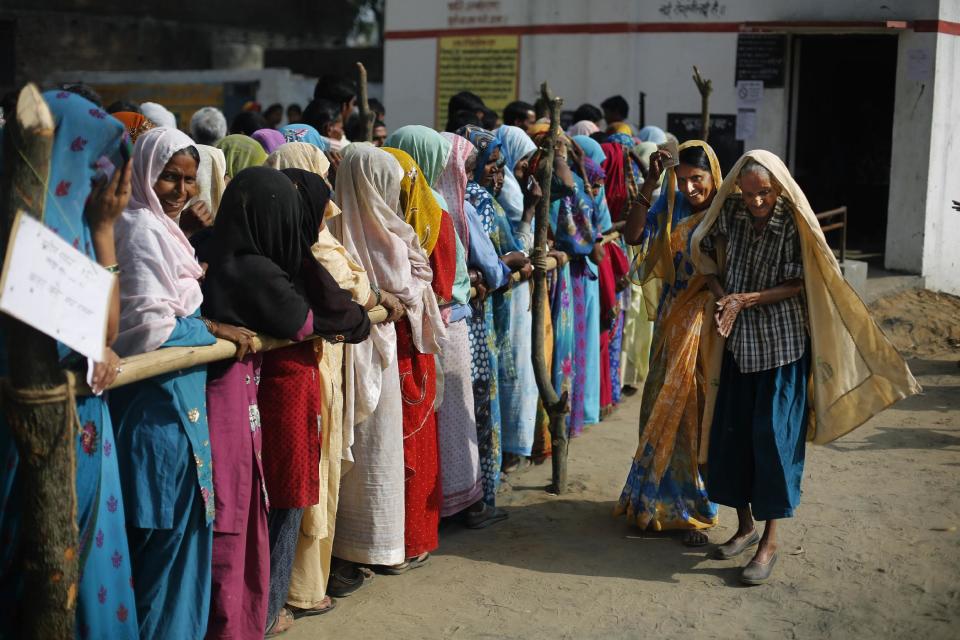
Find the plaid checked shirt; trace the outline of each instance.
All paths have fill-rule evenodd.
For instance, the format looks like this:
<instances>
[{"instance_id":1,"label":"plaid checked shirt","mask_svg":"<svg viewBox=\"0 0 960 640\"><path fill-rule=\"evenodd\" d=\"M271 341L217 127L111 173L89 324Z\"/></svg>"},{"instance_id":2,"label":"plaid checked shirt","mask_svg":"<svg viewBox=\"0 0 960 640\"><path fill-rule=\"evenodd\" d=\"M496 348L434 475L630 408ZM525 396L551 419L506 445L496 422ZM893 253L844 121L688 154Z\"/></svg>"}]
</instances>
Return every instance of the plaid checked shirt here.
<instances>
[{"instance_id":1,"label":"plaid checked shirt","mask_svg":"<svg viewBox=\"0 0 960 640\"><path fill-rule=\"evenodd\" d=\"M758 292L804 276L799 235L790 204L782 197L778 199L771 218L761 233L754 232L752 218L739 193L728 197L715 224L701 244L702 249L713 252L715 236L725 236L727 240L726 262L721 280L727 294ZM741 310L727 343L727 349L733 353L741 372L749 373L773 369L799 360L805 353L808 332L805 296L801 294L770 305L759 305Z\"/></svg>"}]
</instances>

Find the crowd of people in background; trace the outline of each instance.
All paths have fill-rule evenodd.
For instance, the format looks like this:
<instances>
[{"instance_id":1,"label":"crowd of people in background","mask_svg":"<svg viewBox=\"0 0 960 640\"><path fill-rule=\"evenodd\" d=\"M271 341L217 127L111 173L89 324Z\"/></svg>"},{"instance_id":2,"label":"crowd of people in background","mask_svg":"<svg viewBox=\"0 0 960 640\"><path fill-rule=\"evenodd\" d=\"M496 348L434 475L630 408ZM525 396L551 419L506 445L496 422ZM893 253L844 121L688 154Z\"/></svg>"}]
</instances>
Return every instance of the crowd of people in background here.
<instances>
[{"instance_id":1,"label":"crowd of people in background","mask_svg":"<svg viewBox=\"0 0 960 640\"><path fill-rule=\"evenodd\" d=\"M356 89L348 79L322 77L306 108L250 105L229 122L214 105L196 111L186 123L157 103L103 105L91 88L72 84L42 94L57 122L44 223L117 277L104 361L94 367L93 395L77 398L77 492L81 574L76 605L79 638L260 638L283 633L300 617L324 615L379 575L398 575L426 565L439 544L440 520L479 531L508 519L496 502L517 470L551 457L550 421L538 395L531 355L533 332L546 333L548 366L556 393L569 398L567 429L571 438L603 420L625 397L642 391L640 444L617 509L643 529L683 531L686 544L703 545L720 503L738 508L740 530L716 552L730 558L760 541L752 522L790 517L798 502L807 424L811 339L856 327L878 347L866 312L847 299L841 328L822 308L839 304L832 257L798 187L775 155L752 151L724 178L713 150L700 140L680 144L677 159L659 148L671 137L655 125L633 130L626 101L618 96L576 108L571 126L557 134L551 185L536 182L551 132L547 103L513 102L499 115L467 90L451 97L444 133L416 124L387 131L385 106L375 100L372 144L356 111ZM35 534L19 528L17 453L5 424L0 430L1 618L9 630L17 626L18 549ZM219 339L236 344L236 359L172 372L110 390L125 357L175 347L212 345ZM543 327L533 327L531 313L535 218L549 185L549 310ZM776 560L775 529L770 523L743 580L763 583ZM293 346L257 353L256 334L292 340ZM82 369L86 360L63 348L64 367ZM881 353L883 364L905 381L893 351ZM848 381L822 374L812 385L843 385ZM373 307L386 309L386 321L370 323ZM710 473L705 472L707 431L711 434Z\"/></svg>"}]
</instances>

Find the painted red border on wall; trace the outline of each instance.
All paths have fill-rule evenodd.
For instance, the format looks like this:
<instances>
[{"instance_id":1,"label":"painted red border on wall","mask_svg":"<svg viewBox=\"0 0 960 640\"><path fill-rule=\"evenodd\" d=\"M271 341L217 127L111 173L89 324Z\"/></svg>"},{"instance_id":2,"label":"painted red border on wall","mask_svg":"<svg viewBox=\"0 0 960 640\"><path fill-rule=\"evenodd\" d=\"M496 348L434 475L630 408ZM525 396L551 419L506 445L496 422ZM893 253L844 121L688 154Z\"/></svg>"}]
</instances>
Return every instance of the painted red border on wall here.
<instances>
[{"instance_id":1,"label":"painted red border on wall","mask_svg":"<svg viewBox=\"0 0 960 640\"><path fill-rule=\"evenodd\" d=\"M960 23L940 20L918 20L913 22L901 21L796 21L740 22L632 23L554 24L532 25L509 25L489 27L468 27L462 28L386 31L383 38L391 40L424 39L451 36L516 35L585 34L652 33L733 33L757 31L813 28L818 29L887 29L910 28L917 32L935 32L950 35L960 35Z\"/></svg>"}]
</instances>

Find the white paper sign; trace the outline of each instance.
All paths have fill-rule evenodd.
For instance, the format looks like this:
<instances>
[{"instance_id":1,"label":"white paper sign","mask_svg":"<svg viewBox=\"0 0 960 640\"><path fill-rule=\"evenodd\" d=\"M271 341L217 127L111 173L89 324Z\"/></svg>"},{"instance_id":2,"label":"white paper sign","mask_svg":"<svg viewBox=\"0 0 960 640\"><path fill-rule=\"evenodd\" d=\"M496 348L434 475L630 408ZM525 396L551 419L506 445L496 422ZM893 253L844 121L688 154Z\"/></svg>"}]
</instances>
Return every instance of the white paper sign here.
<instances>
[{"instance_id":1,"label":"white paper sign","mask_svg":"<svg viewBox=\"0 0 960 640\"><path fill-rule=\"evenodd\" d=\"M925 49L909 49L907 52L907 79L913 81L927 81L932 78L933 64L931 52Z\"/></svg>"},{"instance_id":2,"label":"white paper sign","mask_svg":"<svg viewBox=\"0 0 960 640\"><path fill-rule=\"evenodd\" d=\"M764 85L763 81L741 80L736 83L737 101L737 105L738 109L757 109L762 103L763 99Z\"/></svg>"},{"instance_id":3,"label":"white paper sign","mask_svg":"<svg viewBox=\"0 0 960 640\"><path fill-rule=\"evenodd\" d=\"M752 109L738 109L737 114L736 140L750 140L756 135L756 111Z\"/></svg>"},{"instance_id":4,"label":"white paper sign","mask_svg":"<svg viewBox=\"0 0 960 640\"><path fill-rule=\"evenodd\" d=\"M20 211L13 224L0 282L0 310L63 343L72 349L97 361L103 361L110 296L114 286L114 276L32 217Z\"/></svg>"}]
</instances>

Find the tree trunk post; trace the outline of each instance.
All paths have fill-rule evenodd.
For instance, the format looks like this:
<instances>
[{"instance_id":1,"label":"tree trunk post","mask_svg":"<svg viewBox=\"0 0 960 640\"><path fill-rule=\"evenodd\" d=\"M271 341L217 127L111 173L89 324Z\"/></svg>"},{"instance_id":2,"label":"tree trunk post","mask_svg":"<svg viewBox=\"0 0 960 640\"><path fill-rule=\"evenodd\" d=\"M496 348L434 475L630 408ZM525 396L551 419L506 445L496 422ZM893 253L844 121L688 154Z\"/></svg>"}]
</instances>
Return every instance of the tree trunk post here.
<instances>
[{"instance_id":1,"label":"tree trunk post","mask_svg":"<svg viewBox=\"0 0 960 640\"><path fill-rule=\"evenodd\" d=\"M705 143L708 139L710 127L710 122L709 99L712 92L712 80L703 78L698 68L694 64L693 69L694 74L693 79L701 96L701 116L702 120L701 133L701 138Z\"/></svg>"},{"instance_id":2,"label":"tree trunk post","mask_svg":"<svg viewBox=\"0 0 960 640\"><path fill-rule=\"evenodd\" d=\"M376 115L370 111L368 99L367 71L361 62L357 62L358 80L358 100L359 116L363 129L362 128L363 141L372 142L374 124Z\"/></svg>"},{"instance_id":3,"label":"tree trunk post","mask_svg":"<svg viewBox=\"0 0 960 640\"><path fill-rule=\"evenodd\" d=\"M19 452L18 484L21 494L21 525L24 541L17 554L24 589L19 611L19 638L40 639L73 638L75 629L75 607L78 585L78 547L75 443L77 423L73 383L60 367L55 340L4 314L3 326L7 343L9 378L3 382L4 411ZM2 237L5 250L13 218L18 210L39 218L44 208L55 126L51 112L34 84L28 84L19 94L15 115L8 120L4 138L4 173L0 187L0 220L5 227Z\"/></svg>"},{"instance_id":4,"label":"tree trunk post","mask_svg":"<svg viewBox=\"0 0 960 640\"><path fill-rule=\"evenodd\" d=\"M537 178L543 193L537 209L535 221L535 245L531 256L534 267L534 293L532 311L533 334L532 339L532 359L538 390L544 407L549 417L552 446L552 483L548 491L558 494L564 493L567 485L567 463L568 439L566 423L567 405L567 392L559 396L554 388L551 373L546 366L544 325L551 320L547 317L548 299L546 274L547 236L550 212L550 191L553 175L554 149L557 141L562 100L553 96L546 82L541 85L541 96L550 106L550 131L541 150L543 154Z\"/></svg>"}]
</instances>

